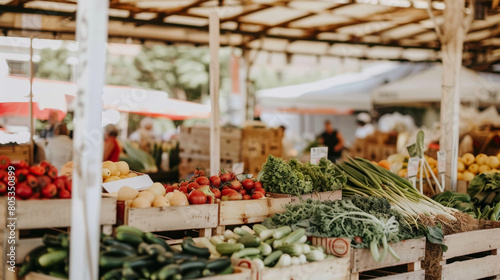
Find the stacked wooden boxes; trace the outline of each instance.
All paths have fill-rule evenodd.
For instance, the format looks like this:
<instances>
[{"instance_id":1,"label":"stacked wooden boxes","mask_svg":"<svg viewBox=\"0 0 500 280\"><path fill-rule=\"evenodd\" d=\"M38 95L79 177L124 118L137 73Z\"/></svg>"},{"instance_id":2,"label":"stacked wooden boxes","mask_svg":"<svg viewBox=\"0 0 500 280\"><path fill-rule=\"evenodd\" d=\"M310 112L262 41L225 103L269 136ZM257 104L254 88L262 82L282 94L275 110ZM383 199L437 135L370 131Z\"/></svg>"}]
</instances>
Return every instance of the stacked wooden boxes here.
<instances>
[{"instance_id":1,"label":"stacked wooden boxes","mask_svg":"<svg viewBox=\"0 0 500 280\"><path fill-rule=\"evenodd\" d=\"M242 147L241 160L244 164L245 170L252 174L258 174L269 155L282 157L282 140L283 134L281 129L272 129L261 127L247 127L242 130L241 149Z\"/></svg>"},{"instance_id":2,"label":"stacked wooden boxes","mask_svg":"<svg viewBox=\"0 0 500 280\"><path fill-rule=\"evenodd\" d=\"M383 133L378 131L364 139L356 139L352 147L350 154L355 157L356 156L362 157L374 161L379 161L387 158L391 155L397 153L397 143L398 133Z\"/></svg>"}]
</instances>

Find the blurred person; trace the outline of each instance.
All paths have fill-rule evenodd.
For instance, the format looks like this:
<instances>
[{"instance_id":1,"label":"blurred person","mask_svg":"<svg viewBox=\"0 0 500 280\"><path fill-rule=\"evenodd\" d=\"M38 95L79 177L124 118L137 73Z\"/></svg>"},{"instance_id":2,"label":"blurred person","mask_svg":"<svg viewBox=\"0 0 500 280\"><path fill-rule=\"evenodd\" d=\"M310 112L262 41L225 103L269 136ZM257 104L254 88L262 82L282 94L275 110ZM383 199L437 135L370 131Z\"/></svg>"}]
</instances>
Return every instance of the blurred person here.
<instances>
[{"instance_id":1,"label":"blurred person","mask_svg":"<svg viewBox=\"0 0 500 280\"><path fill-rule=\"evenodd\" d=\"M355 133L355 138L359 139L363 139L375 133L375 128L373 124L371 122L371 116L367 113L364 112L357 115L357 127Z\"/></svg>"},{"instance_id":2,"label":"blurred person","mask_svg":"<svg viewBox=\"0 0 500 280\"><path fill-rule=\"evenodd\" d=\"M293 146L293 145L289 139L285 136L285 133L286 127L282 125L278 128L281 130L282 138L282 153L281 157L285 159L289 159L293 158L297 156L297 153Z\"/></svg>"},{"instance_id":3,"label":"blurred person","mask_svg":"<svg viewBox=\"0 0 500 280\"><path fill-rule=\"evenodd\" d=\"M327 119L324 124L325 124L325 131L320 135L319 140L320 143L328 148L328 159L333 162L335 162L342 157L341 156L342 150L344 146L344 138L342 134L337 130L333 127L332 123Z\"/></svg>"},{"instance_id":4,"label":"blurred person","mask_svg":"<svg viewBox=\"0 0 500 280\"><path fill-rule=\"evenodd\" d=\"M118 134L118 130L116 126L110 124L105 127L105 129L104 150L103 155L103 161L107 161L118 162L121 151L121 148L118 142L117 138Z\"/></svg>"},{"instance_id":5,"label":"blurred person","mask_svg":"<svg viewBox=\"0 0 500 280\"><path fill-rule=\"evenodd\" d=\"M40 136L42 138L52 138L54 135L54 131L55 127L58 122L58 117L59 119L58 113L56 110L52 110L49 112L48 119L48 123L45 129L41 131Z\"/></svg>"},{"instance_id":6,"label":"blurred person","mask_svg":"<svg viewBox=\"0 0 500 280\"><path fill-rule=\"evenodd\" d=\"M45 153L46 159L50 162L60 171L62 167L66 162L72 161L73 151L73 141L69 138L68 133L67 125L61 122L56 124L53 131L53 136L50 140L49 138Z\"/></svg>"},{"instance_id":7,"label":"blurred person","mask_svg":"<svg viewBox=\"0 0 500 280\"><path fill-rule=\"evenodd\" d=\"M130 135L129 139L132 141L138 142L141 149L149 153L150 149L154 142L160 140L160 137L154 132L153 125L153 120L148 117L141 120L139 129L138 129Z\"/></svg>"}]
</instances>

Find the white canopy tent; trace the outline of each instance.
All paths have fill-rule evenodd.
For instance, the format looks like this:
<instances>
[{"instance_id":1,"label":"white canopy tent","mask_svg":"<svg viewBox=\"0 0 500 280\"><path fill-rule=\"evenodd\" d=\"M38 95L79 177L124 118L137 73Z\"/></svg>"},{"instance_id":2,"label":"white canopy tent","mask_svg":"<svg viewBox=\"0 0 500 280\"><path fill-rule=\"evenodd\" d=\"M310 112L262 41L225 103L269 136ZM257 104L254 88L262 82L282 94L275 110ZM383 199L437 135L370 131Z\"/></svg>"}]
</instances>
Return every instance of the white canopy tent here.
<instances>
[{"instance_id":1,"label":"white canopy tent","mask_svg":"<svg viewBox=\"0 0 500 280\"><path fill-rule=\"evenodd\" d=\"M396 82L384 85L375 90L372 99L374 105L399 105L436 102L441 102L442 82L442 65L438 64L429 69ZM460 74L460 89L461 101L476 101L495 104L500 103L500 83L496 83L490 78L486 79L476 72L463 67Z\"/></svg>"},{"instance_id":2,"label":"white canopy tent","mask_svg":"<svg viewBox=\"0 0 500 280\"><path fill-rule=\"evenodd\" d=\"M263 108L284 108L307 109L315 109L319 112L325 112L317 109L331 108L341 111L370 110L372 105L370 94L373 89L385 83L397 80L422 70L427 65L423 64L406 64L391 62L377 64L367 68L361 72L356 72L339 75L326 79L315 82L297 85L260 90L256 92L257 103Z\"/></svg>"}]
</instances>

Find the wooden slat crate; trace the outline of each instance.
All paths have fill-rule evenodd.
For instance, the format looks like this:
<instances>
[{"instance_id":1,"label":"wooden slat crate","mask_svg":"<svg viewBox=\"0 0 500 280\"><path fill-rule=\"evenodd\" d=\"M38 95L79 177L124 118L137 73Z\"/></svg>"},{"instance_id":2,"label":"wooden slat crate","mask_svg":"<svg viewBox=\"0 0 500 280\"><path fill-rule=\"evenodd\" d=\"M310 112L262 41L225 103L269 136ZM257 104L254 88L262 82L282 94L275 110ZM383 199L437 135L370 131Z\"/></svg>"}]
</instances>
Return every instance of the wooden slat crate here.
<instances>
[{"instance_id":1,"label":"wooden slat crate","mask_svg":"<svg viewBox=\"0 0 500 280\"><path fill-rule=\"evenodd\" d=\"M139 228L143 231L148 232L176 231L183 230L199 230L201 236L211 236L212 229L217 227L218 223L219 204L206 204L198 205L176 206L161 207L141 208L132 208L122 204L124 203L119 201L119 211L123 211L123 224Z\"/></svg>"},{"instance_id":2,"label":"wooden slat crate","mask_svg":"<svg viewBox=\"0 0 500 280\"><path fill-rule=\"evenodd\" d=\"M448 250L442 253L441 265L442 269L441 280L464 280L479 279L489 277L495 277L500 280L500 228L489 229L446 235L443 242L448 246ZM485 253L481 255L472 255L478 253Z\"/></svg>"},{"instance_id":3,"label":"wooden slat crate","mask_svg":"<svg viewBox=\"0 0 500 280\"><path fill-rule=\"evenodd\" d=\"M16 263L22 262L26 254L34 248L42 244L41 238L18 239L20 235L19 230L25 230L55 228L69 228L71 225L71 199L52 199L48 200L16 200L15 211L16 224L15 233L17 238L16 245ZM101 217L100 224L103 225L103 232L110 234L112 230L112 226L116 223L116 198L107 197L103 197L101 201ZM3 197L0 201L0 232L3 237L0 248L2 255L2 261L6 257L7 239L10 233L6 227L8 222L9 214L7 211L7 198ZM2 269L0 276L0 280L4 275L10 275Z\"/></svg>"},{"instance_id":4,"label":"wooden slat crate","mask_svg":"<svg viewBox=\"0 0 500 280\"><path fill-rule=\"evenodd\" d=\"M209 277L199 278L197 279L210 280L251 280L251 273L250 269L242 267L236 267L234 268L234 272L233 274L225 275L221 275ZM62 278L58 278L51 276L38 273L29 273L25 278L25 280L59 280Z\"/></svg>"},{"instance_id":5,"label":"wooden slat crate","mask_svg":"<svg viewBox=\"0 0 500 280\"><path fill-rule=\"evenodd\" d=\"M28 145L22 144L24 145L4 145L0 146L0 155L8 156L11 161L18 160L23 160L29 163L30 161L30 146Z\"/></svg>"},{"instance_id":6,"label":"wooden slat crate","mask_svg":"<svg viewBox=\"0 0 500 280\"><path fill-rule=\"evenodd\" d=\"M259 269L258 265L253 261L237 259L233 259L233 264L243 267L247 267L251 269L252 273L252 280L330 280L349 280L349 268L350 258L333 258L322 261L290 266L289 267L269 268Z\"/></svg>"},{"instance_id":7,"label":"wooden slat crate","mask_svg":"<svg viewBox=\"0 0 500 280\"><path fill-rule=\"evenodd\" d=\"M391 279L417 279L424 280L425 276L425 272L421 267L421 262L425 256L425 238L420 238L389 244L400 258L399 262L388 253L382 262L376 262L373 258L369 249L357 249L353 248L351 251L351 280L357 280L360 278L360 274L367 275L380 275L376 279L384 280ZM390 267L395 267L397 266L405 266L402 272L391 272Z\"/></svg>"}]
</instances>

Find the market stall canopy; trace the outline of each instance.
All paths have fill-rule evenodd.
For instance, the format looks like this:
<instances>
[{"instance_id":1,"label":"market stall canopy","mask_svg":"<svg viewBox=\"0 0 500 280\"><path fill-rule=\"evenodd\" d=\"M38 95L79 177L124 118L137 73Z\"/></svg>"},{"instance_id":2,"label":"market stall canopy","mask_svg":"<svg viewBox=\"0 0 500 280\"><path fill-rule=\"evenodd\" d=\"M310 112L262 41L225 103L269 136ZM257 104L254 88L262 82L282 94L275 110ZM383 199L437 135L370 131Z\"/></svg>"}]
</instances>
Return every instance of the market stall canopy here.
<instances>
[{"instance_id":1,"label":"market stall canopy","mask_svg":"<svg viewBox=\"0 0 500 280\"><path fill-rule=\"evenodd\" d=\"M358 110L370 110L372 106L370 95L373 89L385 83L394 81L416 72L421 71L426 65L403 64L394 62L388 62L378 64L367 68L361 72L356 72L339 75L326 79L310 83L289 86L267 89L257 91L256 97L259 105L263 108L276 108L288 111L294 109L295 112L303 112L309 114L324 114L327 109L334 110L347 113Z\"/></svg>"},{"instance_id":2,"label":"market stall canopy","mask_svg":"<svg viewBox=\"0 0 500 280\"><path fill-rule=\"evenodd\" d=\"M442 65L438 64L427 70L393 83L386 84L375 90L372 98L374 105L393 105L441 102L442 84ZM500 84L487 81L476 72L463 67L460 74L460 89L461 101L478 101L484 103L491 103L493 104L500 103Z\"/></svg>"},{"instance_id":3,"label":"market stall canopy","mask_svg":"<svg viewBox=\"0 0 500 280\"><path fill-rule=\"evenodd\" d=\"M440 44L434 30L435 23L430 18L427 9L431 3L432 12L437 24L443 23L444 1L408 0L376 1L368 0L146 0L112 0L109 6L109 42L135 42L158 41L170 43L208 44L208 14L216 8L221 20L221 44L248 49L291 54L299 54L407 61L438 61L440 57ZM0 25L5 35L12 36L66 39L74 39L77 0L48 0L44 1L24 0L0 0ZM472 24L466 39L464 61L469 65L484 65L483 70L491 69L491 65L500 60L500 42L499 11L496 6L489 9L485 20L475 20Z\"/></svg>"}]
</instances>

